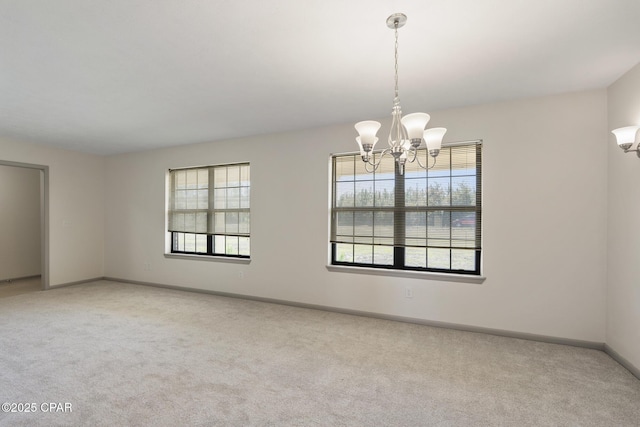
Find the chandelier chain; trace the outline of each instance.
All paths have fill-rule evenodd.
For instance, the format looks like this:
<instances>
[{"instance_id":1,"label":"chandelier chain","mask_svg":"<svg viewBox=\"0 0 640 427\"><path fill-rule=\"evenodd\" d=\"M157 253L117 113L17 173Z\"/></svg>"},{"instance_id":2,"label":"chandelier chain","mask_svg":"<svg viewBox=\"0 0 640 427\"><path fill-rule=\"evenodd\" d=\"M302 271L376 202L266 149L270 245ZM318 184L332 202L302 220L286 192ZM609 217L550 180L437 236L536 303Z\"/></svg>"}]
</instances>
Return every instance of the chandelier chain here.
<instances>
[{"instance_id":1,"label":"chandelier chain","mask_svg":"<svg viewBox=\"0 0 640 427\"><path fill-rule=\"evenodd\" d=\"M395 95L396 101L399 97L398 80L398 23L396 20L395 25Z\"/></svg>"}]
</instances>

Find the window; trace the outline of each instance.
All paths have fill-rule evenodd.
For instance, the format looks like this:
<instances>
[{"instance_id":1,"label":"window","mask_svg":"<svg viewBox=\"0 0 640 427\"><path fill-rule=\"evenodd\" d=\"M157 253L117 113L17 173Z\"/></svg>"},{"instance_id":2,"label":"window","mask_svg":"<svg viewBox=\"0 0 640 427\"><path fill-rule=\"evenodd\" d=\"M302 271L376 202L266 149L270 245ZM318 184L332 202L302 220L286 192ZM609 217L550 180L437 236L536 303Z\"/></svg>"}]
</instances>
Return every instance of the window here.
<instances>
[{"instance_id":1,"label":"window","mask_svg":"<svg viewBox=\"0 0 640 427\"><path fill-rule=\"evenodd\" d=\"M169 194L168 230L171 234L171 253L178 253L249 258L250 254L250 167L248 163L169 170L170 187Z\"/></svg>"},{"instance_id":2,"label":"window","mask_svg":"<svg viewBox=\"0 0 640 427\"><path fill-rule=\"evenodd\" d=\"M393 156L385 156L375 173L367 172L359 154L339 155L332 156L331 264L339 265L480 275L481 238L481 142L444 145L434 167L428 171L421 168L415 163L407 163L404 175L400 175ZM423 148L418 154L426 165L428 153Z\"/></svg>"}]
</instances>

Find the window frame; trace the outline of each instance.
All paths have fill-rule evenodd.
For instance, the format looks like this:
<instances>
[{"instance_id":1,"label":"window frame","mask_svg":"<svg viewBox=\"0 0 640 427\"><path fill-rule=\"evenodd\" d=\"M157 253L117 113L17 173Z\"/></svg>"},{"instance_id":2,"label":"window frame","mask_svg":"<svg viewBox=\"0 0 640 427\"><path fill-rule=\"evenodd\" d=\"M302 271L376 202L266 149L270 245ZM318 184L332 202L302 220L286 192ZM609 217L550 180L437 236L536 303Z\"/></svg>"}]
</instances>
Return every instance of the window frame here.
<instances>
[{"instance_id":1,"label":"window frame","mask_svg":"<svg viewBox=\"0 0 640 427\"><path fill-rule=\"evenodd\" d=\"M234 261L232 260L247 261L251 259L251 200L251 174L250 161L187 167L172 168L167 171L165 230L167 238L165 256L196 258L212 260L216 259ZM207 209L199 206L195 209L179 209L175 207L174 199L176 190L173 181L173 172L195 170L208 169L207 198ZM206 232L201 232L178 230L172 230L172 214L178 214L196 210L200 213L206 212ZM216 213L238 213L238 231L229 233L216 231L214 221ZM215 169L227 168L226 180L228 176L228 167L240 166L238 181L238 186L215 186ZM215 206L215 191L224 189L225 193L230 188L239 190L238 206L230 208L220 208ZM190 235L197 236L206 236L206 252L198 251L198 244L194 242L194 251L182 250L178 247L180 234L184 236ZM227 253L226 237L238 237L238 253ZM215 237L225 237L225 252L215 251ZM240 232L240 213L246 213L248 231ZM242 167L247 167L247 185L242 185ZM245 253L241 253L241 238L246 238L247 249ZM246 206L242 206L242 188L249 192L246 198Z\"/></svg>"},{"instance_id":2,"label":"window frame","mask_svg":"<svg viewBox=\"0 0 640 427\"><path fill-rule=\"evenodd\" d=\"M337 189L336 164L335 159L339 157L354 156L356 162L362 162L358 152L331 154L330 159L330 206L329 269L342 271L342 267L355 272L376 274L386 271L396 275L412 277L416 274L430 273L439 278L448 277L466 277L471 281L484 280L482 274L482 140L473 140L443 144L442 149L472 145L476 146L475 175L475 205L456 206L452 204L442 206L404 206L406 200L405 185L408 179L406 175L400 175L398 167L394 160L394 206L389 208L375 206L357 207L354 200L354 206L341 208L336 206ZM405 239L406 223L406 214L410 212L420 212L427 214L438 211L449 212L449 240L452 240L453 221L452 214L456 212L475 212L475 246L473 255L474 269L453 269L452 254L457 248L450 243L448 247L441 247L449 251L449 268L440 268L430 267L427 255L429 248L436 249L437 247L429 246L426 238L424 246L413 246L425 249L425 266L413 266L405 264L407 243ZM337 237L337 213L341 211L359 211L374 212L394 211L393 232L394 246L386 245L393 248L393 261L389 264L376 263L373 255L370 263L356 262L355 245L355 224L353 238L354 251L352 261L337 261ZM449 178L453 177L451 165L448 166ZM425 233L428 228L428 216L426 216ZM396 214L401 211L402 218L397 219ZM372 232L372 240L376 239L375 232ZM375 243L364 245L375 247ZM399 241L404 243L396 245ZM448 191L453 191L452 186ZM421 149L422 153L427 149Z\"/></svg>"}]
</instances>

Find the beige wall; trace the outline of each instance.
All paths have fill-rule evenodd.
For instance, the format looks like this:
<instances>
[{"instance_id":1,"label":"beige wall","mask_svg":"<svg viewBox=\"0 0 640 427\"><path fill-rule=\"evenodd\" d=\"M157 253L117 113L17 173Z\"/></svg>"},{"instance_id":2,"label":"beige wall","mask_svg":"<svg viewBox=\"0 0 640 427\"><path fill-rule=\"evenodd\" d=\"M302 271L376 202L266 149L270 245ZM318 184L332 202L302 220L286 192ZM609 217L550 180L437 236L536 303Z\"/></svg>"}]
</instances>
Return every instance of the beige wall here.
<instances>
[{"instance_id":1,"label":"beige wall","mask_svg":"<svg viewBox=\"0 0 640 427\"><path fill-rule=\"evenodd\" d=\"M355 150L352 124L106 157L105 194L105 275L110 277L234 293L422 319L598 342L605 340L606 177L607 123L605 89L437 112L432 112L432 125L449 127L445 142L483 138L484 274L487 278L482 285L475 284L327 271L328 254L329 154ZM234 162L251 161L252 189L252 259L250 264L165 258L165 176L168 168ZM406 286L412 287L413 299L403 298Z\"/></svg>"},{"instance_id":2,"label":"beige wall","mask_svg":"<svg viewBox=\"0 0 640 427\"><path fill-rule=\"evenodd\" d=\"M615 143L615 137L610 134L608 140L608 258L607 326L606 343L640 370L640 229L637 225L637 218L640 218L640 188L637 184L640 180L640 159L634 154L624 154ZM608 128L612 129L632 125L640 125L640 65L637 65L608 88Z\"/></svg>"},{"instance_id":3,"label":"beige wall","mask_svg":"<svg viewBox=\"0 0 640 427\"><path fill-rule=\"evenodd\" d=\"M104 276L104 158L72 151L59 150L25 142L6 139L0 139L0 161L41 165L49 167L49 219L49 285L52 286L90 279Z\"/></svg>"},{"instance_id":4,"label":"beige wall","mask_svg":"<svg viewBox=\"0 0 640 427\"><path fill-rule=\"evenodd\" d=\"M0 280L13 279L41 275L40 192L40 171L35 169L7 166L0 165Z\"/></svg>"}]
</instances>

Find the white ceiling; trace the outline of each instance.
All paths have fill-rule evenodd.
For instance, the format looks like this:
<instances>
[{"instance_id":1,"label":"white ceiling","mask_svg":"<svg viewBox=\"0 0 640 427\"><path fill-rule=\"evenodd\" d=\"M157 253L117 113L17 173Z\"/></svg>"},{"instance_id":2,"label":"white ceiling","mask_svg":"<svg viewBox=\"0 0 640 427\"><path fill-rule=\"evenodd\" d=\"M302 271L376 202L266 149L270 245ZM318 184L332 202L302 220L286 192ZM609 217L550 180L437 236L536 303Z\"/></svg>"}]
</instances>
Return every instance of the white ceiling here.
<instances>
[{"instance_id":1,"label":"white ceiling","mask_svg":"<svg viewBox=\"0 0 640 427\"><path fill-rule=\"evenodd\" d=\"M409 20L399 35L400 96L405 113L572 91L606 87L640 60L640 0L433 0L429 1L327 0L0 0L0 136L100 154L112 154L160 147L233 138L384 117L390 114L393 92L393 31L386 27L386 18L394 12L404 12Z\"/></svg>"}]
</instances>

